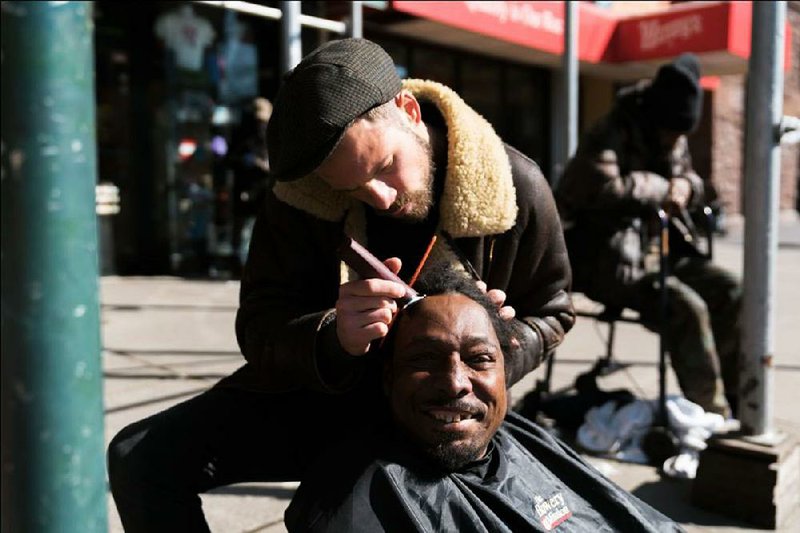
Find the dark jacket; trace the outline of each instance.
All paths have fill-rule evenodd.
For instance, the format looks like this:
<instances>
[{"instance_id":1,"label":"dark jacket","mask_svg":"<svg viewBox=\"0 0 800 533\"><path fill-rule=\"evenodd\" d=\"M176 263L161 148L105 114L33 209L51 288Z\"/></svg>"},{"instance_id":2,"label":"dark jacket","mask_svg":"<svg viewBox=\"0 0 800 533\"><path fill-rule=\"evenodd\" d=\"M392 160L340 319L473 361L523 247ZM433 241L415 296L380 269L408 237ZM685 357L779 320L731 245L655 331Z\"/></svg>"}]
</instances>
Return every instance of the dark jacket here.
<instances>
[{"instance_id":1,"label":"dark jacket","mask_svg":"<svg viewBox=\"0 0 800 533\"><path fill-rule=\"evenodd\" d=\"M509 386L540 364L544 355L555 348L574 323L574 313L569 295L570 271L560 223L549 186L534 162L502 143L489 124L449 89L437 83L407 79L404 86L422 100L435 104L445 120L448 133L448 161L439 212L439 230L450 234L459 253L455 252L443 237L437 241L428 264L443 260L460 265L459 254L468 259L490 288L499 288L507 292L507 304L515 308L522 347L512 359ZM242 280L236 334L247 364L223 384L268 391L283 391L301 388L332 392L347 390L359 377L360 358L344 355L335 335L335 307L339 284L355 277L336 257L336 247L343 232L366 245L366 218L363 204L331 189L313 175L296 181L276 183L254 228L249 258Z\"/></svg>"},{"instance_id":2,"label":"dark jacket","mask_svg":"<svg viewBox=\"0 0 800 533\"><path fill-rule=\"evenodd\" d=\"M564 226L573 270L574 288L599 301L613 303L624 294L625 289L641 279L646 272L644 257L652 242L653 232L647 231L653 215L666 198L670 178L686 177L692 185L691 205L700 205L703 197L703 182L692 168L686 137L681 135L671 151L660 148L656 132L643 109L643 96L647 85L641 84L622 92L610 113L598 121L582 138L575 155L568 164L559 182L555 195Z\"/></svg>"}]
</instances>

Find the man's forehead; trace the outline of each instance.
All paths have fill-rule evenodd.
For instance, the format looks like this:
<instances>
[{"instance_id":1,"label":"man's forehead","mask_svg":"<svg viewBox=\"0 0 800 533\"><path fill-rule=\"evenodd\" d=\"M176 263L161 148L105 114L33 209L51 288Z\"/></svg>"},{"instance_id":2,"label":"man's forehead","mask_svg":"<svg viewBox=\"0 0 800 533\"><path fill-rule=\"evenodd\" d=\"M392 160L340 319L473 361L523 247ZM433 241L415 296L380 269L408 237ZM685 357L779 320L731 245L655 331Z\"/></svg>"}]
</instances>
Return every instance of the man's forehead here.
<instances>
[{"instance_id":1,"label":"man's forehead","mask_svg":"<svg viewBox=\"0 0 800 533\"><path fill-rule=\"evenodd\" d=\"M364 120L358 120L347 130L339 144L330 156L318 168L317 173L323 180L334 188L346 188L359 183L376 170L376 166L382 162L388 149L385 129L374 123Z\"/></svg>"},{"instance_id":2,"label":"man's forehead","mask_svg":"<svg viewBox=\"0 0 800 533\"><path fill-rule=\"evenodd\" d=\"M493 326L485 309L482 305L468 297L459 293L430 296L415 304L418 308L400 324L400 331L407 340L419 340L423 338L442 339L452 338L497 341Z\"/></svg>"}]
</instances>

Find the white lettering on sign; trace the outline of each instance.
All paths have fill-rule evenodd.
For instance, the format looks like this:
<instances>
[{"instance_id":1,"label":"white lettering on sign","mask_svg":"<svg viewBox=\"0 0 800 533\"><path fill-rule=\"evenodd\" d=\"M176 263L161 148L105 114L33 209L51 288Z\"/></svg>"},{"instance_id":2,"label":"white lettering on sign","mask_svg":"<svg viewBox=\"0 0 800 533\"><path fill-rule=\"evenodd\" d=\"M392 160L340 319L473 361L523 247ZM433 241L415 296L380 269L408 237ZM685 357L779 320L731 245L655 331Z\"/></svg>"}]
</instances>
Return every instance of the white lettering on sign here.
<instances>
[{"instance_id":1,"label":"white lettering on sign","mask_svg":"<svg viewBox=\"0 0 800 533\"><path fill-rule=\"evenodd\" d=\"M702 33L702 18L697 14L679 18L663 23L657 20L639 21L640 43L641 50L650 50L671 43L677 39L686 40L694 35Z\"/></svg>"},{"instance_id":2,"label":"white lettering on sign","mask_svg":"<svg viewBox=\"0 0 800 533\"><path fill-rule=\"evenodd\" d=\"M470 13L477 13L491 16L497 19L502 23L506 23L508 19L508 6L506 2L502 1L498 2L488 1L466 1L465 3L467 8Z\"/></svg>"},{"instance_id":3,"label":"white lettering on sign","mask_svg":"<svg viewBox=\"0 0 800 533\"><path fill-rule=\"evenodd\" d=\"M532 2L481 1L466 1L465 5L470 13L477 13L493 17L503 24L510 22L528 27L533 29L545 31L557 35L562 35L564 30L564 20L549 9L537 9Z\"/></svg>"}]
</instances>

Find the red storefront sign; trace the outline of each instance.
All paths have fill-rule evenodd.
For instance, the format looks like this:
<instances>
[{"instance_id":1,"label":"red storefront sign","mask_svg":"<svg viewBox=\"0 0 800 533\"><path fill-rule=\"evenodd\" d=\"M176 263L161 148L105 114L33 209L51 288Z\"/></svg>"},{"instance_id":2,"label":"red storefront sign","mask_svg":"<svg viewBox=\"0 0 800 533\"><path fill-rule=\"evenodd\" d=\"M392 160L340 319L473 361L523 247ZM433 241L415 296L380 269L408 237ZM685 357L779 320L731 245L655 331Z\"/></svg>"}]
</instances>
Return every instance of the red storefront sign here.
<instances>
[{"instance_id":1,"label":"red storefront sign","mask_svg":"<svg viewBox=\"0 0 800 533\"><path fill-rule=\"evenodd\" d=\"M721 52L742 58L749 58L751 31L752 6L750 1L683 3L664 11L634 17L618 18L607 11L584 2L580 2L578 56L581 61L593 63L615 63L669 58L686 51L698 53ZM563 52L564 2L555 1L404 1L394 0L392 4L393 9L487 36L557 55ZM790 30L787 23L785 46L785 68L790 66Z\"/></svg>"},{"instance_id":2,"label":"red storefront sign","mask_svg":"<svg viewBox=\"0 0 800 533\"><path fill-rule=\"evenodd\" d=\"M528 47L554 54L561 54L563 50L564 4L559 1L393 1L392 6L395 10ZM600 59L613 33L615 21L610 15L593 6L582 5L579 19L580 29L579 56Z\"/></svg>"},{"instance_id":3,"label":"red storefront sign","mask_svg":"<svg viewBox=\"0 0 800 533\"><path fill-rule=\"evenodd\" d=\"M735 1L693 5L685 4L665 12L624 19L618 23L612 45L611 60L617 62L653 59L673 56L688 50L698 53L723 51L746 59L750 55L752 7L751 2ZM786 36L784 44L785 69L790 66L791 32L788 23L785 28Z\"/></svg>"}]
</instances>

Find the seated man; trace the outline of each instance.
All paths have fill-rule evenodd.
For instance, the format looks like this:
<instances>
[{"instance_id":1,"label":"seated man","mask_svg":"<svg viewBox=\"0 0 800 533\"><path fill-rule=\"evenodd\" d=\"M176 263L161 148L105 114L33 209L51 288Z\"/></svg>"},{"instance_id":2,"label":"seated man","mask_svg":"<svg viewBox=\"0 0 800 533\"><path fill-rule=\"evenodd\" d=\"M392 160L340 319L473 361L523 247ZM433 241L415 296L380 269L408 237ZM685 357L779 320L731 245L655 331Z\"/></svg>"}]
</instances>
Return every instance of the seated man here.
<instances>
[{"instance_id":1,"label":"seated man","mask_svg":"<svg viewBox=\"0 0 800 533\"><path fill-rule=\"evenodd\" d=\"M686 209L700 208L706 201L703 182L693 170L686 137L697 125L701 115L703 93L699 83L700 74L697 59L691 54L684 54L672 63L662 66L653 80L622 91L610 112L591 127L581 139L575 155L569 162L556 190L557 205L562 218L573 274L573 287L607 306L635 308L647 323L656 326L660 317L658 276L643 252L640 236L657 209L662 206L689 222ZM672 262L667 283L669 302L665 339L673 368L684 396L707 411L729 416L735 413L738 379L741 291L738 281L730 274L707 260L678 253L674 241L670 245Z\"/></svg>"},{"instance_id":2,"label":"seated man","mask_svg":"<svg viewBox=\"0 0 800 533\"><path fill-rule=\"evenodd\" d=\"M399 312L380 354L387 411L387 423L381 430L351 436L313 464L286 512L285 521L289 531L548 531L560 525L565 530L675 531L680 529L667 518L609 481L582 460L575 452L532 423L507 410L506 372L510 341L509 324L500 318L497 308L468 278L453 270L433 268L422 276L417 288L428 296Z\"/></svg>"}]
</instances>

